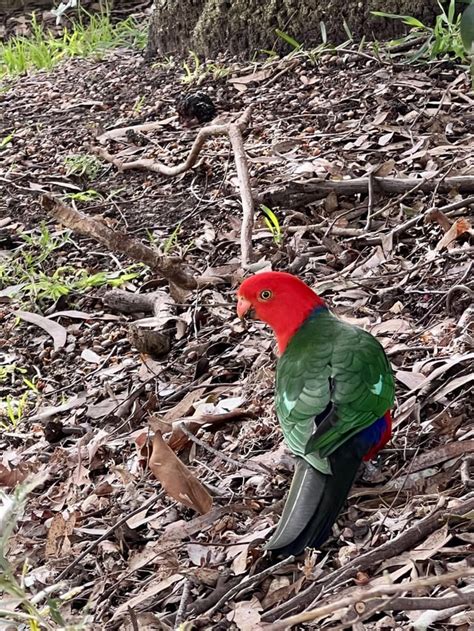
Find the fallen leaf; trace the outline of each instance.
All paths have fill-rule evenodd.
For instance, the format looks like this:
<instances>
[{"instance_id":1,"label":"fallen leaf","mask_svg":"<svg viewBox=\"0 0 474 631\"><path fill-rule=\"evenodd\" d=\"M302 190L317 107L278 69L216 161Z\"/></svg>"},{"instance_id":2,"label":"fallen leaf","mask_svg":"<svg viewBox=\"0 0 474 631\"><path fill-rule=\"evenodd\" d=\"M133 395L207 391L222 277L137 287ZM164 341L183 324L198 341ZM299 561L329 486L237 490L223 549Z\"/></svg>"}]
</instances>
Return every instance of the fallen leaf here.
<instances>
[{"instance_id":1,"label":"fallen leaf","mask_svg":"<svg viewBox=\"0 0 474 631\"><path fill-rule=\"evenodd\" d=\"M422 385L426 378L422 373L402 370L398 370L395 374L396 379L411 390L414 390Z\"/></svg>"},{"instance_id":2,"label":"fallen leaf","mask_svg":"<svg viewBox=\"0 0 474 631\"><path fill-rule=\"evenodd\" d=\"M85 403L86 399L86 395L83 392L70 398L69 400L62 404L57 406L48 406L29 418L29 422L40 420L44 420L52 416L55 416L62 412L68 411L75 408L79 407Z\"/></svg>"},{"instance_id":3,"label":"fallen leaf","mask_svg":"<svg viewBox=\"0 0 474 631\"><path fill-rule=\"evenodd\" d=\"M439 390L433 394L433 401L438 402L442 401L446 395L470 383L474 380L474 373L470 373L456 378L450 381L446 384Z\"/></svg>"},{"instance_id":4,"label":"fallen leaf","mask_svg":"<svg viewBox=\"0 0 474 631\"><path fill-rule=\"evenodd\" d=\"M432 208L425 214L424 219L424 223L437 223L443 228L444 232L448 232L452 225L452 221L440 210L436 208Z\"/></svg>"},{"instance_id":5,"label":"fallen leaf","mask_svg":"<svg viewBox=\"0 0 474 631\"><path fill-rule=\"evenodd\" d=\"M236 87L241 86L245 86L252 83L258 83L267 79L272 76L274 70L268 69L262 69L249 74L230 78L227 81Z\"/></svg>"},{"instance_id":6,"label":"fallen leaf","mask_svg":"<svg viewBox=\"0 0 474 631\"><path fill-rule=\"evenodd\" d=\"M25 463L21 463L17 466L10 468L5 467L4 465L0 463L0 487L13 488L18 484L22 483L28 476L32 472L34 472L35 468Z\"/></svg>"},{"instance_id":7,"label":"fallen leaf","mask_svg":"<svg viewBox=\"0 0 474 631\"><path fill-rule=\"evenodd\" d=\"M412 330L412 326L409 321L399 318L392 318L379 323L371 327L371 331L373 335L382 335L386 333L398 333L407 332Z\"/></svg>"},{"instance_id":8,"label":"fallen leaf","mask_svg":"<svg viewBox=\"0 0 474 631\"><path fill-rule=\"evenodd\" d=\"M153 448L149 463L150 469L169 495L178 501L202 514L206 513L212 508L212 498L201 483L181 461L174 452L163 439L161 432L156 432L153 441Z\"/></svg>"},{"instance_id":9,"label":"fallen leaf","mask_svg":"<svg viewBox=\"0 0 474 631\"><path fill-rule=\"evenodd\" d=\"M196 434L199 428L206 425L213 426L218 426L230 422L235 422L251 415L249 411L244 409L237 408L229 412L220 414L199 414L199 416L189 418L185 418L178 422L172 423L172 434L168 441L170 448L176 452L180 451L191 441L182 429L180 424L184 424L186 429L191 433Z\"/></svg>"},{"instance_id":10,"label":"fallen leaf","mask_svg":"<svg viewBox=\"0 0 474 631\"><path fill-rule=\"evenodd\" d=\"M147 599L151 599L155 597L160 593L168 588L180 580L184 580L181 574L176 574L166 579L159 581L153 585L154 582L138 595L131 598L118 606L112 618L112 620L117 618L128 611L129 608L134 608L146 601Z\"/></svg>"},{"instance_id":11,"label":"fallen leaf","mask_svg":"<svg viewBox=\"0 0 474 631\"><path fill-rule=\"evenodd\" d=\"M167 525L164 530L161 540L170 540L177 541L205 531L212 526L223 517L233 513L251 513L253 512L248 505L240 503L235 503L222 507L215 507L206 514L198 516L189 521L182 520L178 522L174 522Z\"/></svg>"},{"instance_id":12,"label":"fallen leaf","mask_svg":"<svg viewBox=\"0 0 474 631\"><path fill-rule=\"evenodd\" d=\"M249 601L240 601L234 604L233 609L227 616L227 620L234 623L240 631L255 631L255 625L259 624L261 620L260 612L263 608L258 600L255 596Z\"/></svg>"},{"instance_id":13,"label":"fallen leaf","mask_svg":"<svg viewBox=\"0 0 474 631\"><path fill-rule=\"evenodd\" d=\"M472 230L472 227L470 223L467 219L461 217L455 221L451 227L437 244L435 248L436 251L439 251L445 248L448 248L451 243L463 234Z\"/></svg>"},{"instance_id":14,"label":"fallen leaf","mask_svg":"<svg viewBox=\"0 0 474 631\"><path fill-rule=\"evenodd\" d=\"M89 349L84 349L81 354L81 357L84 361L95 364L99 364L101 363L103 358L93 351Z\"/></svg>"},{"instance_id":15,"label":"fallen leaf","mask_svg":"<svg viewBox=\"0 0 474 631\"><path fill-rule=\"evenodd\" d=\"M274 530L274 526L270 526L252 533L247 533L235 539L236 544L239 540L243 540L243 543L239 545L234 545L228 550L227 557L229 559L233 559L232 564L232 569L235 575L243 574L247 568L248 551L253 542L260 540L265 541L272 530Z\"/></svg>"},{"instance_id":16,"label":"fallen leaf","mask_svg":"<svg viewBox=\"0 0 474 631\"><path fill-rule=\"evenodd\" d=\"M393 170L395 166L395 161L394 159L390 159L385 162L379 167L375 170L374 175L378 176L379 177L387 177Z\"/></svg>"},{"instance_id":17,"label":"fallen leaf","mask_svg":"<svg viewBox=\"0 0 474 631\"><path fill-rule=\"evenodd\" d=\"M55 557L59 555L63 556L65 553L70 552L70 545L69 538L73 533L76 522L76 513L74 512L65 518L62 513L56 513L53 518L49 527L47 537L45 548L45 557L48 558Z\"/></svg>"},{"instance_id":18,"label":"fallen leaf","mask_svg":"<svg viewBox=\"0 0 474 631\"><path fill-rule=\"evenodd\" d=\"M206 564L211 551L209 547L198 544L191 543L186 546L187 551L189 559L194 565L199 566Z\"/></svg>"},{"instance_id":19,"label":"fallen leaf","mask_svg":"<svg viewBox=\"0 0 474 631\"><path fill-rule=\"evenodd\" d=\"M187 393L180 402L173 407L166 411L161 420L166 423L171 423L181 418L189 415L193 408L193 404L201 399L206 390L206 387L202 387Z\"/></svg>"},{"instance_id":20,"label":"fallen leaf","mask_svg":"<svg viewBox=\"0 0 474 631\"><path fill-rule=\"evenodd\" d=\"M61 348L66 344L67 336L67 330L61 325L49 319L34 313L19 310L14 312L14 315L25 321L36 325L45 331L53 338L54 350Z\"/></svg>"}]
</instances>

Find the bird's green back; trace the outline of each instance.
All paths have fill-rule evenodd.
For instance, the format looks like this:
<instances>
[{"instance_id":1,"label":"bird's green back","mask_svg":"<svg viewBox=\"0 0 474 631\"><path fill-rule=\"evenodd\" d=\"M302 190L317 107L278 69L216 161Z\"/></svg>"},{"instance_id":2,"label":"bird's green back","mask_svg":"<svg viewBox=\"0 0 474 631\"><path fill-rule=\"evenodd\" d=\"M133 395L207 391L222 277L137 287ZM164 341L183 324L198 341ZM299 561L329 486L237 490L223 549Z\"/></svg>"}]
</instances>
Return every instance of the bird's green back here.
<instances>
[{"instance_id":1,"label":"bird's green back","mask_svg":"<svg viewBox=\"0 0 474 631\"><path fill-rule=\"evenodd\" d=\"M304 457L313 467L324 473L330 473L328 456L351 436L372 424L393 406L395 392L393 374L381 344L368 332L339 320L325 308L315 310L290 340L277 365L276 378L276 410L286 442L294 454ZM315 417L320 421L326 416L323 431L316 432Z\"/></svg>"}]
</instances>

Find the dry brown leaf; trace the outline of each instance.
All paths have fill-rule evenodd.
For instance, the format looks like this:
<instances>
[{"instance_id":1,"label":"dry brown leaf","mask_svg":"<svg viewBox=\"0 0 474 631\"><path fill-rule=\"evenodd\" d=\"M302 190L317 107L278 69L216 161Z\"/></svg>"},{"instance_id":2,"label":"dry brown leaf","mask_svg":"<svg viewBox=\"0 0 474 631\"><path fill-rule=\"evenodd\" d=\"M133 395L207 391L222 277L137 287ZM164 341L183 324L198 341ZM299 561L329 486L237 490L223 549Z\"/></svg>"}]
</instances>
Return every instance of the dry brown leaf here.
<instances>
[{"instance_id":1,"label":"dry brown leaf","mask_svg":"<svg viewBox=\"0 0 474 631\"><path fill-rule=\"evenodd\" d=\"M201 399L206 390L206 387L202 387L187 393L180 402L166 412L161 420L166 423L171 423L183 417L188 416L193 409L193 404Z\"/></svg>"},{"instance_id":2,"label":"dry brown leaf","mask_svg":"<svg viewBox=\"0 0 474 631\"><path fill-rule=\"evenodd\" d=\"M149 463L150 469L169 495L178 501L202 514L206 513L212 508L212 498L201 483L179 459L174 452L164 440L161 433L157 432L154 437L153 442L153 448Z\"/></svg>"},{"instance_id":3,"label":"dry brown leaf","mask_svg":"<svg viewBox=\"0 0 474 631\"><path fill-rule=\"evenodd\" d=\"M34 471L36 467L25 463L21 463L14 467L8 468L0 463L0 487L13 488L18 484L22 483L26 479L30 473Z\"/></svg>"},{"instance_id":4,"label":"dry brown leaf","mask_svg":"<svg viewBox=\"0 0 474 631\"><path fill-rule=\"evenodd\" d=\"M169 540L177 541L205 531L212 526L214 526L218 520L235 512L239 514L250 513L254 512L249 508L248 504L235 503L222 507L215 507L205 515L198 516L189 521L182 520L168 524L165 528L160 541Z\"/></svg>"},{"instance_id":5,"label":"dry brown leaf","mask_svg":"<svg viewBox=\"0 0 474 631\"><path fill-rule=\"evenodd\" d=\"M262 605L264 609L270 608L272 606L283 602L287 602L290 598L290 597L299 592L306 579L304 575L295 581L290 581L288 577L284 576L275 576L271 583L267 593L262 602Z\"/></svg>"},{"instance_id":6,"label":"dry brown leaf","mask_svg":"<svg viewBox=\"0 0 474 631\"><path fill-rule=\"evenodd\" d=\"M262 610L262 606L255 596L249 601L241 601L234 604L233 609L227 616L228 621L234 623L240 631L255 631L256 626L261 622L261 617L259 612Z\"/></svg>"},{"instance_id":7,"label":"dry brown leaf","mask_svg":"<svg viewBox=\"0 0 474 631\"><path fill-rule=\"evenodd\" d=\"M394 333L399 334L404 332L408 332L412 330L412 324L408 320L400 318L392 318L379 323L371 327L371 331L373 335L383 335L387 333Z\"/></svg>"},{"instance_id":8,"label":"dry brown leaf","mask_svg":"<svg viewBox=\"0 0 474 631\"><path fill-rule=\"evenodd\" d=\"M404 385L410 390L418 388L425 382L426 376L421 373L412 371L398 370L395 374L397 380Z\"/></svg>"},{"instance_id":9,"label":"dry brown leaf","mask_svg":"<svg viewBox=\"0 0 474 631\"><path fill-rule=\"evenodd\" d=\"M385 177L389 175L393 170L395 166L395 161L394 159L390 159L386 161L382 164L382 165L375 170L374 175L375 175L379 177Z\"/></svg>"},{"instance_id":10,"label":"dry brown leaf","mask_svg":"<svg viewBox=\"0 0 474 631\"><path fill-rule=\"evenodd\" d=\"M76 522L76 514L74 511L66 520L62 513L55 514L52 520L48 531L45 549L45 557L50 558L70 552L70 545L69 538L73 532Z\"/></svg>"},{"instance_id":11,"label":"dry brown leaf","mask_svg":"<svg viewBox=\"0 0 474 631\"><path fill-rule=\"evenodd\" d=\"M394 582L411 569L412 565L415 561L423 561L429 559L448 543L452 536L449 532L448 526L444 525L443 527L433 532L420 544L411 550L391 558L384 561L381 567L383 569L399 566L403 566L400 569L390 573L390 578ZM386 576L379 576L371 581L371 586L376 586L384 583Z\"/></svg>"},{"instance_id":12,"label":"dry brown leaf","mask_svg":"<svg viewBox=\"0 0 474 631\"><path fill-rule=\"evenodd\" d=\"M436 208L431 208L425 215L424 219L425 223L438 223L442 227L445 232L448 232L452 225L452 221L440 210Z\"/></svg>"},{"instance_id":13,"label":"dry brown leaf","mask_svg":"<svg viewBox=\"0 0 474 631\"><path fill-rule=\"evenodd\" d=\"M462 218L457 219L438 243L436 246L435 250L439 251L447 247L461 235L472 230L472 227L470 223L467 219L460 217Z\"/></svg>"},{"instance_id":14,"label":"dry brown leaf","mask_svg":"<svg viewBox=\"0 0 474 631\"><path fill-rule=\"evenodd\" d=\"M252 83L258 83L267 79L272 76L274 70L270 69L261 69L263 70L258 70L249 74L230 78L228 80L234 87L245 86Z\"/></svg>"},{"instance_id":15,"label":"dry brown leaf","mask_svg":"<svg viewBox=\"0 0 474 631\"><path fill-rule=\"evenodd\" d=\"M140 592L138 595L131 598L118 606L112 618L112 620L116 619L126 613L129 607L134 608L140 605L149 599L153 598L180 580L182 580L181 574L176 574L166 579L153 582L148 586L146 590Z\"/></svg>"},{"instance_id":16,"label":"dry brown leaf","mask_svg":"<svg viewBox=\"0 0 474 631\"><path fill-rule=\"evenodd\" d=\"M196 435L199 428L205 425L216 426L247 417L252 414L248 410L237 408L229 412L220 414L203 414L199 416L181 420L172 424L172 434L168 441L170 448L177 452L181 451L190 441L189 437L185 434L181 428L181 423L184 423L187 430Z\"/></svg>"}]
</instances>

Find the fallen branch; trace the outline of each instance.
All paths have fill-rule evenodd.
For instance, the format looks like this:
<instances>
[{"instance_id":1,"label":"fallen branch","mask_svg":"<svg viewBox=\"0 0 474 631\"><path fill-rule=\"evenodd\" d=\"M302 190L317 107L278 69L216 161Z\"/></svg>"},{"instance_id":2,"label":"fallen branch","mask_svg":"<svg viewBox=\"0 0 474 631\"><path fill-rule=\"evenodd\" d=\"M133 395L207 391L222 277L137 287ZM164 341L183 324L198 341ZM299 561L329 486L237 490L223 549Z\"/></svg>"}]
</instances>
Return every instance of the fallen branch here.
<instances>
[{"instance_id":1,"label":"fallen branch","mask_svg":"<svg viewBox=\"0 0 474 631\"><path fill-rule=\"evenodd\" d=\"M380 235L369 234L365 228L360 228L338 227L333 223L329 225L325 222L317 224L312 224L293 226L287 226L286 231L290 233L295 233L299 232L303 229L314 233L327 235L344 236L351 238L363 238L366 243L370 245L377 245L382 244L384 239L388 240L403 233L417 224L422 221L431 221L434 208L430 208L426 211L416 215L396 226L388 233ZM448 215L460 208L467 207L474 203L474 196L446 205L436 210ZM380 211L372 214L372 219L380 213ZM387 210L388 204L385 208Z\"/></svg>"},{"instance_id":2,"label":"fallen branch","mask_svg":"<svg viewBox=\"0 0 474 631\"><path fill-rule=\"evenodd\" d=\"M190 273L181 259L174 257L162 256L148 246L120 231L115 231L96 219L63 203L54 196L45 193L42 197L42 206L50 215L67 227L78 233L95 239L112 251L122 253L134 260L142 262L149 266L152 270L171 282L186 289L193 289L198 286L198 282Z\"/></svg>"},{"instance_id":3,"label":"fallen branch","mask_svg":"<svg viewBox=\"0 0 474 631\"><path fill-rule=\"evenodd\" d=\"M192 168L195 164L202 148L206 140L211 137L227 135L233 149L242 203L243 217L242 221L241 242L242 266L245 267L250 263L252 255L252 233L254 217L254 205L250 185L250 180L242 133L249 125L252 109L250 105L235 122L217 125L211 125L204 127L199 131L188 155L185 161L178 165L170 167L152 159L142 159L124 162L101 147L91 147L91 151L101 158L115 166L120 171L136 169L144 169L167 176L176 176Z\"/></svg>"},{"instance_id":4,"label":"fallen branch","mask_svg":"<svg viewBox=\"0 0 474 631\"><path fill-rule=\"evenodd\" d=\"M256 201L271 206L284 206L295 207L305 205L324 198L331 192L343 195L350 195L364 193L369 193L370 177L343 180L332 180L312 179L304 181L294 181L282 186L273 186L257 196ZM445 178L441 181L433 178L424 180L417 178L393 178L373 176L374 191L380 190L386 193L398 194L403 193L414 187L425 192L436 190L440 192L448 192L454 188L459 192L474 193L474 176L457 176Z\"/></svg>"},{"instance_id":5,"label":"fallen branch","mask_svg":"<svg viewBox=\"0 0 474 631\"><path fill-rule=\"evenodd\" d=\"M376 597L410 591L428 587L435 587L441 585L454 584L457 580L474 576L474 568L467 568L443 575L417 579L399 584L390 584L367 589L359 589L353 595L342 598L317 608L284 619L267 627L269 631L282 631L302 623L316 621L344 608L362 603L372 605L371 601ZM407 609L410 604L415 605L414 609L423 609L423 601L429 601L428 607L440 609L453 607L453 600L456 605L474 602L474 591L451 598L400 598L398 604L392 599L388 606L389 610L399 609L400 601L404 606L400 609ZM384 610L384 603L382 600L376 609ZM433 607L433 603L438 604Z\"/></svg>"},{"instance_id":6,"label":"fallen branch","mask_svg":"<svg viewBox=\"0 0 474 631\"><path fill-rule=\"evenodd\" d=\"M361 555L342 567L335 570L310 586L285 603L265 613L262 617L263 621L272 622L291 611L300 611L309 607L323 589L327 590L356 577L357 573L374 567L385 559L397 556L416 545L440 527L455 515L462 517L474 509L474 498L461 501L458 506L448 509L440 508L416 523L397 537L366 553Z\"/></svg>"}]
</instances>

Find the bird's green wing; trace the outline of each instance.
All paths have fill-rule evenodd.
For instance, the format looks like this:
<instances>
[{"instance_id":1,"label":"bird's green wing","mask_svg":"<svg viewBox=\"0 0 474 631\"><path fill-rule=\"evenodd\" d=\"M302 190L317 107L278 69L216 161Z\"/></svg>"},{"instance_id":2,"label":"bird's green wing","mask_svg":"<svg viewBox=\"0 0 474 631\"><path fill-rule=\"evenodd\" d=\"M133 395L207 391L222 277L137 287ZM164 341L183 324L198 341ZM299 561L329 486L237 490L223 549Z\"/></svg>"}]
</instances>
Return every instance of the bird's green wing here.
<instances>
[{"instance_id":1,"label":"bird's green wing","mask_svg":"<svg viewBox=\"0 0 474 631\"><path fill-rule=\"evenodd\" d=\"M389 363L379 342L367 332L339 320L324 308L311 315L294 335L278 362L276 382L276 409L285 439L290 449L297 455L301 456L319 471L329 474L330 468L327 457L350 437L376 421L392 406L394 398L394 382Z\"/></svg>"}]
</instances>

